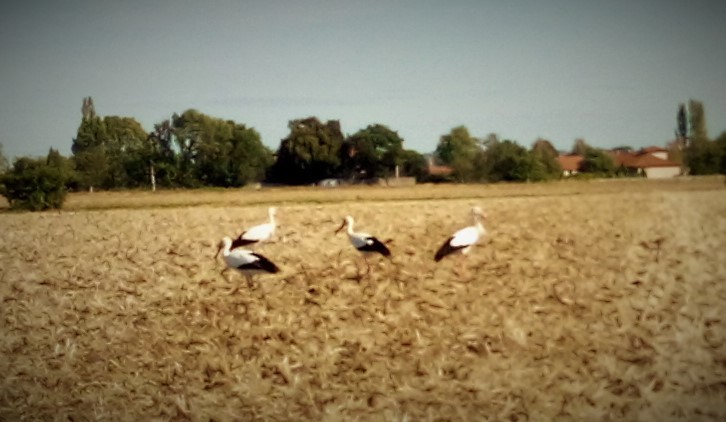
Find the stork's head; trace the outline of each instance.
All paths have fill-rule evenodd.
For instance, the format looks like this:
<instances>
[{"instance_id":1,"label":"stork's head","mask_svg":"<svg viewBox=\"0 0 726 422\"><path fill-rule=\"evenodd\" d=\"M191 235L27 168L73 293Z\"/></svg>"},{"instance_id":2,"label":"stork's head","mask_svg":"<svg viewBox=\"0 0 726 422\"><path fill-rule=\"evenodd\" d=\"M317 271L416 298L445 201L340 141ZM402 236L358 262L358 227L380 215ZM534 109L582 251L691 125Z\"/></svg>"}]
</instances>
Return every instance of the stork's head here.
<instances>
[{"instance_id":1,"label":"stork's head","mask_svg":"<svg viewBox=\"0 0 726 422\"><path fill-rule=\"evenodd\" d=\"M218 244L218 248L216 253L214 257L216 259L222 250L228 250L231 246L232 242L231 238L227 237L224 237Z\"/></svg>"},{"instance_id":2,"label":"stork's head","mask_svg":"<svg viewBox=\"0 0 726 422\"><path fill-rule=\"evenodd\" d=\"M347 226L351 228L354 222L353 218L350 216L346 216L343 221L341 225L335 232L336 235L340 231Z\"/></svg>"},{"instance_id":3,"label":"stork's head","mask_svg":"<svg viewBox=\"0 0 726 422\"><path fill-rule=\"evenodd\" d=\"M271 216L275 216L276 214L277 208L275 207L269 207L268 210L268 214Z\"/></svg>"},{"instance_id":4,"label":"stork's head","mask_svg":"<svg viewBox=\"0 0 726 422\"><path fill-rule=\"evenodd\" d=\"M480 217L484 219L485 219L489 216L482 210L482 208L478 206L474 206L472 209L472 215L475 217Z\"/></svg>"}]
</instances>

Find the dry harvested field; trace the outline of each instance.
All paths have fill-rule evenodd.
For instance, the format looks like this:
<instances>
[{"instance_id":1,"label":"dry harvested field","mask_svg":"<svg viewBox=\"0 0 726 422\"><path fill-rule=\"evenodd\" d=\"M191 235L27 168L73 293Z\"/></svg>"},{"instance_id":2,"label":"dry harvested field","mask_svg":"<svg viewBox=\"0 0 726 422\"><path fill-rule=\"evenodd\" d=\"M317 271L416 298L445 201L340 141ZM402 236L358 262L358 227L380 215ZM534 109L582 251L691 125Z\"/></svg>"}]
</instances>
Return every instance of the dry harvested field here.
<instances>
[{"instance_id":1,"label":"dry harvested field","mask_svg":"<svg viewBox=\"0 0 726 422\"><path fill-rule=\"evenodd\" d=\"M84 196L68 198L71 211L0 214L0 420L600 420L726 420L726 191L721 180L666 183L597 183L466 187L313 191L291 190L286 194L249 193L262 198L236 204L228 199L197 202L202 194L179 193L179 202L139 199L132 194L101 195L103 206ZM219 238L266 219L266 204L278 204L279 229L276 242L256 248L283 268L279 275L258 277L252 289L239 274L220 275L223 263L213 259ZM470 222L469 208L475 203L488 211L488 238L460 263L451 258L434 265L433 254L444 238ZM359 277L356 268L359 258L343 234L332 235L346 213L355 216L358 229L392 240L393 261L374 259L370 275ZM135 209L94 210L123 202Z\"/></svg>"},{"instance_id":2,"label":"dry harvested field","mask_svg":"<svg viewBox=\"0 0 726 422\"><path fill-rule=\"evenodd\" d=\"M724 188L724 176L709 177L688 177L666 180L649 180L640 178L624 179L568 180L551 183L470 185L425 184L412 187L392 188L373 186L350 186L333 189L308 187L221 189L139 191L80 193L69 194L63 209L72 211L85 210L160 208L191 206L227 206L321 204L363 200L370 201L385 201L516 197L615 193L626 191L633 193L648 192L655 190L686 191L720 189ZM0 210L7 209L8 204L4 197L0 197Z\"/></svg>"}]
</instances>

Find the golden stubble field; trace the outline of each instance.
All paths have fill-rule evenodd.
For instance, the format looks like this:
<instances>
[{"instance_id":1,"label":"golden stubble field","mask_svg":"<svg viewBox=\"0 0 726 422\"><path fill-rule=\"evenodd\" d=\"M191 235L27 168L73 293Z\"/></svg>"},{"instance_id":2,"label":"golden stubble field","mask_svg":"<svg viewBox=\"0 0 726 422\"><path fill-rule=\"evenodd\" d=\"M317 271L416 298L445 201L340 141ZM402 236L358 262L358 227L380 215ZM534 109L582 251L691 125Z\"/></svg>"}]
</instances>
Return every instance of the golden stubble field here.
<instances>
[{"instance_id":1,"label":"golden stubble field","mask_svg":"<svg viewBox=\"0 0 726 422\"><path fill-rule=\"evenodd\" d=\"M241 274L220 275L223 263L212 259L219 239L266 219L265 206L221 206L0 215L0 355L0 420L485 420L725 420L726 412L726 191L720 186L690 190L658 187L588 194L425 200L382 201L295 205L280 200L278 242L256 248L284 269L280 275L257 277L257 287L250 290ZM460 264L453 258L434 265L433 254L442 241L457 229L470 224L469 208L476 203L488 212L488 239L471 253L456 276L452 270ZM369 277L357 277L357 254L344 234L332 235L346 213L355 217L358 229L392 241L393 262L376 259Z\"/></svg>"}]
</instances>

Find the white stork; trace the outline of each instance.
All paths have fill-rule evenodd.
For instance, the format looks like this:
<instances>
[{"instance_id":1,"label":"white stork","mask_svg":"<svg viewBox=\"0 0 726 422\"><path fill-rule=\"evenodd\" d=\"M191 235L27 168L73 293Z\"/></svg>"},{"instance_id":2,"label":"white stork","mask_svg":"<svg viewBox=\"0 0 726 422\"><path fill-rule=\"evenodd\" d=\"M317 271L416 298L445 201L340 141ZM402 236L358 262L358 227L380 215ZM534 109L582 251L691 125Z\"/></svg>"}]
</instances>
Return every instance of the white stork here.
<instances>
[{"instance_id":1,"label":"white stork","mask_svg":"<svg viewBox=\"0 0 726 422\"><path fill-rule=\"evenodd\" d=\"M241 233L238 238L237 238L232 241L231 248L233 250L241 246L253 244L260 242L268 242L273 236L276 229L276 223L275 219L276 211L275 207L268 208L269 222L257 225L250 228Z\"/></svg>"},{"instance_id":2,"label":"white stork","mask_svg":"<svg viewBox=\"0 0 726 422\"><path fill-rule=\"evenodd\" d=\"M226 266L222 273L229 269L234 269L244 274L247 279L249 285L251 286L252 282L251 276L255 274L276 273L280 271L276 265L268 259L262 255L242 248L231 249L233 242L230 237L224 237L219 244L215 258L216 260L221 251Z\"/></svg>"},{"instance_id":3,"label":"white stork","mask_svg":"<svg viewBox=\"0 0 726 422\"><path fill-rule=\"evenodd\" d=\"M347 234L351 243L358 251L362 253L367 266L367 273L370 272L370 265L367 259L367 255L379 253L379 254L390 259L391 253L387 246L372 235L366 233L353 231L354 223L354 219L350 216L346 216L341 226L336 230L336 234L347 226Z\"/></svg>"},{"instance_id":4,"label":"white stork","mask_svg":"<svg viewBox=\"0 0 726 422\"><path fill-rule=\"evenodd\" d=\"M464 255L468 254L472 246L476 244L480 238L484 236L486 232L481 220L487 218L487 216L480 207L476 206L472 208L472 214L474 222L473 225L459 230L452 236L446 240L436 253L434 259L437 263L446 256L458 252Z\"/></svg>"}]
</instances>

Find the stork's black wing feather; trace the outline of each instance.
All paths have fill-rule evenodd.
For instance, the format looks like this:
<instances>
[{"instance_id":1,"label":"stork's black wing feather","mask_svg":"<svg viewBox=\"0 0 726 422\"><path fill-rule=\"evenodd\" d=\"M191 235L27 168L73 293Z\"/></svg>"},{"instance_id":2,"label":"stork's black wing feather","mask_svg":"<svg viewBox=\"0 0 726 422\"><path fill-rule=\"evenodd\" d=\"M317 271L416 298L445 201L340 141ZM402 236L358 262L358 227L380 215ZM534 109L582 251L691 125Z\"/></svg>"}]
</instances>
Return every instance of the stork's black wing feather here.
<instances>
[{"instance_id":1,"label":"stork's black wing feather","mask_svg":"<svg viewBox=\"0 0 726 422\"><path fill-rule=\"evenodd\" d=\"M268 259L262 255L255 253L251 254L258 259L253 262L241 266L237 269L244 270L261 270L270 273L278 273L280 270L275 264Z\"/></svg>"},{"instance_id":2,"label":"stork's black wing feather","mask_svg":"<svg viewBox=\"0 0 726 422\"><path fill-rule=\"evenodd\" d=\"M464 248L467 245L457 246L452 246L451 241L453 240L453 236L444 242L444 244L440 247L436 253L434 258L436 262L437 262L444 258L444 257Z\"/></svg>"},{"instance_id":3,"label":"stork's black wing feather","mask_svg":"<svg viewBox=\"0 0 726 422\"><path fill-rule=\"evenodd\" d=\"M245 239L243 237L246 232L243 232L239 237L234 239L230 247L230 250L243 246L256 243L259 241L255 240Z\"/></svg>"},{"instance_id":4,"label":"stork's black wing feather","mask_svg":"<svg viewBox=\"0 0 726 422\"><path fill-rule=\"evenodd\" d=\"M370 237L366 239L366 245L362 246L358 250L362 252L376 252L386 257L390 257L391 253L387 246L374 237Z\"/></svg>"}]
</instances>

